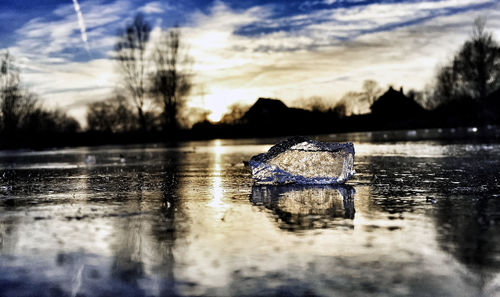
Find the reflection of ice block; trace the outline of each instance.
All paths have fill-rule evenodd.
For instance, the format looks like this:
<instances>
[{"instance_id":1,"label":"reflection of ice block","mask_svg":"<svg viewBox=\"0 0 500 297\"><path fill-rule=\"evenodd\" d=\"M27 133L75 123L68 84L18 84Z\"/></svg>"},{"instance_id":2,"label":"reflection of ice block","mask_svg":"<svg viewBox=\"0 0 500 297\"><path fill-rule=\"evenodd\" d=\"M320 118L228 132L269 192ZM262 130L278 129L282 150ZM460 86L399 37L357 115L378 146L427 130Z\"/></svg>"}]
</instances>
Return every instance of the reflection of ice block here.
<instances>
[{"instance_id":1,"label":"reflection of ice block","mask_svg":"<svg viewBox=\"0 0 500 297\"><path fill-rule=\"evenodd\" d=\"M303 184L339 184L343 183L354 175L354 148L352 143L336 143L320 142L301 137L295 137L279 143L272 147L267 153L254 156L250 159L249 164L251 166L253 178L257 184L286 184L290 183Z\"/></svg>"},{"instance_id":2,"label":"reflection of ice block","mask_svg":"<svg viewBox=\"0 0 500 297\"><path fill-rule=\"evenodd\" d=\"M306 228L323 227L331 225L335 218L353 219L355 211L354 206L354 196L355 192L352 187L344 185L333 186L327 185L258 186L257 185L252 187L252 194L250 201L255 205L262 205L271 210L276 214L285 225L286 228L299 229Z\"/></svg>"}]
</instances>

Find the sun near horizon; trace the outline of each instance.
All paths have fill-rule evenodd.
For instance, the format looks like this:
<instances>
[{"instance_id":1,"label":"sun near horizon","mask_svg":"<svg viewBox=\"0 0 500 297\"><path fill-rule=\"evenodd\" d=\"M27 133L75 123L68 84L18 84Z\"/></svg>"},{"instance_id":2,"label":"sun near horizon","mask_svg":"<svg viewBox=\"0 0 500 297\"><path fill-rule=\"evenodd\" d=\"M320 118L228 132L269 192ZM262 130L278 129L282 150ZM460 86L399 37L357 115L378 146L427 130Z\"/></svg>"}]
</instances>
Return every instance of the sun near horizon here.
<instances>
[{"instance_id":1,"label":"sun near horizon","mask_svg":"<svg viewBox=\"0 0 500 297\"><path fill-rule=\"evenodd\" d=\"M41 104L48 107L58 107L85 125L88 103L107 100L121 86L113 51L117 38L116 33L138 13L142 13L155 32L167 29L177 24L182 33L182 40L188 53L193 59L193 90L186 100L186 107L209 112L208 120L218 122L231 105L237 103L251 105L260 97L278 98L290 106L299 99L306 100L313 96L320 96L333 105L348 91L359 91L364 80L376 80L382 88L391 85L420 91L433 82L437 67L444 64L470 35L473 19L478 16L486 16L488 29L497 39L500 34L500 3L494 0L436 1L380 1L376 3L353 1L313 1L304 3L273 0L265 5L230 0L193 3L176 3L164 0L156 1L117 0L103 1L84 0L74 1L52 0L41 3L1 2L0 7L5 26L0 29L1 50L9 51L19 64L24 84L40 98Z\"/></svg>"}]
</instances>

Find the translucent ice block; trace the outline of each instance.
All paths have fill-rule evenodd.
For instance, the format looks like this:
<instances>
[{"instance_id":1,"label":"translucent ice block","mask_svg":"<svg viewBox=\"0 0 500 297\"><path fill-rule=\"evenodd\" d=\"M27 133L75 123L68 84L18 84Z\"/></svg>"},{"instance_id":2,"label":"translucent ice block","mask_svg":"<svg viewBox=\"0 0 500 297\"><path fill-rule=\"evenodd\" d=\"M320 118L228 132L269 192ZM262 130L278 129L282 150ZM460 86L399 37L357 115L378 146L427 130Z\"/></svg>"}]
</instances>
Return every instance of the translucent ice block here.
<instances>
[{"instance_id":1,"label":"translucent ice block","mask_svg":"<svg viewBox=\"0 0 500 297\"><path fill-rule=\"evenodd\" d=\"M308 139L304 137L293 137L277 144L270 149L267 153L257 155L252 157L249 162L255 183L260 184L288 184L292 183L299 184L342 184L354 175L354 148L352 143L336 143L320 142Z\"/></svg>"}]
</instances>

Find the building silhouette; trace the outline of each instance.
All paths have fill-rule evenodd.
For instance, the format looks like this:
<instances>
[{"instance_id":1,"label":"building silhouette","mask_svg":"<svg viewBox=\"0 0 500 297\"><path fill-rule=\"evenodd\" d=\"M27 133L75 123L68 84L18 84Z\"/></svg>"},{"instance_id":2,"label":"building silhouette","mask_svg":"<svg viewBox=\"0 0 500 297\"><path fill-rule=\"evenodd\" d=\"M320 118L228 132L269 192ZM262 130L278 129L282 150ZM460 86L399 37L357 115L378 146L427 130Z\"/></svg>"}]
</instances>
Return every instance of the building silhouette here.
<instances>
[{"instance_id":1,"label":"building silhouette","mask_svg":"<svg viewBox=\"0 0 500 297\"><path fill-rule=\"evenodd\" d=\"M372 115L377 118L390 117L394 119L400 119L409 117L416 118L422 116L425 112L424 108L413 99L415 98L408 97L404 94L402 87L399 91L395 90L390 86L389 89L373 103L371 107L370 107Z\"/></svg>"}]
</instances>

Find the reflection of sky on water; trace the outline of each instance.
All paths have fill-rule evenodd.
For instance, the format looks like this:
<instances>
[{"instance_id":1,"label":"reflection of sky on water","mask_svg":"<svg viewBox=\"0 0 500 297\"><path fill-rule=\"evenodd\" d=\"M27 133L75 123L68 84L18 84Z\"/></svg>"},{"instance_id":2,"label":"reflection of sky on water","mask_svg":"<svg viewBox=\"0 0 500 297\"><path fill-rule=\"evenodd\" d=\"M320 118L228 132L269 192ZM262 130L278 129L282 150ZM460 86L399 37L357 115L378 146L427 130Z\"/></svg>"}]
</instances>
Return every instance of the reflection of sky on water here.
<instances>
[{"instance_id":1,"label":"reflection of sky on water","mask_svg":"<svg viewBox=\"0 0 500 297\"><path fill-rule=\"evenodd\" d=\"M62 150L62 154L0 154L0 284L6 295L15 296L20 287L27 295L37 292L59 295L88 295L102 294L143 296L182 295L269 295L284 294L402 296L496 296L500 291L498 260L500 255L498 186L500 158L497 144L441 144L437 142L356 143L356 177L347 184L356 192L325 188L281 188L262 192L254 187L243 161L268 149L271 141L220 140L187 143L175 148L150 147L77 149ZM56 168L43 167L27 169L30 164L46 164L60 162L77 166ZM96 164L87 167L82 160L86 154L96 155ZM126 163L117 162L120 153L126 158Z\"/></svg>"}]
</instances>

